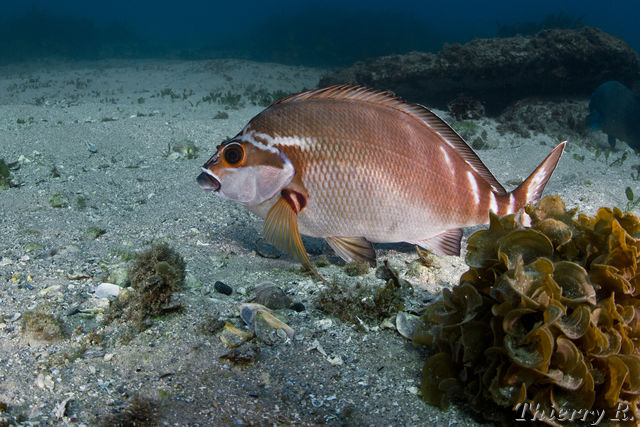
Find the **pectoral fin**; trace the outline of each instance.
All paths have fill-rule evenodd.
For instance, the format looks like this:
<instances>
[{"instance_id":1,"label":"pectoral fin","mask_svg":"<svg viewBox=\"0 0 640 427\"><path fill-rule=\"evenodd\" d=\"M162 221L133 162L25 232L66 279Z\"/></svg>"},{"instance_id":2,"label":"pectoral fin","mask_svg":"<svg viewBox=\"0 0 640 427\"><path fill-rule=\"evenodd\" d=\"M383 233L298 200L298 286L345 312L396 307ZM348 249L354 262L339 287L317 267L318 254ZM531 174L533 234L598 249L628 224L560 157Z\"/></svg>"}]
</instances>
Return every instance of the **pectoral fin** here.
<instances>
[{"instance_id":1,"label":"pectoral fin","mask_svg":"<svg viewBox=\"0 0 640 427\"><path fill-rule=\"evenodd\" d=\"M325 281L319 274L311 262L306 252L298 229L297 214L296 207L300 206L297 200L291 200L291 194L283 191L282 195L276 203L271 208L267 214L264 225L263 234L264 238L280 250L297 259L315 275L320 281Z\"/></svg>"},{"instance_id":2,"label":"pectoral fin","mask_svg":"<svg viewBox=\"0 0 640 427\"><path fill-rule=\"evenodd\" d=\"M374 267L376 266L376 254L371 242L363 238L357 237L327 237L326 239L328 243L336 253L343 259L348 262L354 261L365 262Z\"/></svg>"}]
</instances>

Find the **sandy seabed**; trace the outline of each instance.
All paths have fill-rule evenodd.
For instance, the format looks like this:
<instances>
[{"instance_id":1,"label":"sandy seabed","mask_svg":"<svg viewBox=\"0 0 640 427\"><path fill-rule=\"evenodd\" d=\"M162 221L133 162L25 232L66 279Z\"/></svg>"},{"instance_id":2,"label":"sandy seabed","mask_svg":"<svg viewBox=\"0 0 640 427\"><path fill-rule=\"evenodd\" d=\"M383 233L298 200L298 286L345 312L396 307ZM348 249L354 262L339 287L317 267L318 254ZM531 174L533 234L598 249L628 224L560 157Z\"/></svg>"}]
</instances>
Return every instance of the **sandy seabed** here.
<instances>
[{"instance_id":1,"label":"sandy seabed","mask_svg":"<svg viewBox=\"0 0 640 427\"><path fill-rule=\"evenodd\" d=\"M371 324L365 327L338 320L314 307L314 299L322 285L300 272L297 264L284 256L277 259L262 258L254 251L263 222L240 207L202 192L194 182L200 168L222 140L237 133L260 110L261 97L313 88L326 70L233 60L196 61L36 62L0 67L0 155L10 166L15 187L0 192L0 401L8 410L0 409L0 420L21 420L40 425L94 425L112 413L125 411L134 395L152 403L155 424L174 425L314 425L476 425L471 413L456 404L444 412L425 404L419 396L421 369L427 354L424 349L416 348L394 330ZM187 284L174 298L185 310L156 319L145 332L136 333L123 321L101 322L105 302L92 293L109 273L127 268L126 254L142 251L156 241L169 242L187 261ZM606 136L596 132L584 140L571 141L544 194L560 194L568 205L592 215L599 206L626 206L625 186L637 190L637 155L622 142L609 158L595 155L594 146L606 146ZM256 345L261 352L253 362L239 367L219 357L229 351L216 334L205 334L210 319L223 319L240 326L237 305L252 298L255 283L272 281L306 306L306 311L280 310L279 314L296 332L296 338L277 345ZM494 119L474 121L486 132L491 148L477 152L499 181L509 189L526 177L558 142L548 135L534 134L529 138L497 133ZM418 307L445 287L454 286L465 267L462 257L439 257L434 268L407 278L414 287L405 306ZM44 307L62 321L65 337L60 341L40 342L22 331L24 312ZM411 247L385 244L377 254L405 275L407 262L417 259ZM383 283L371 270L366 276L351 278L335 263L319 270L325 277L377 286ZM326 244L315 239L305 242L313 256L332 253ZM214 292L213 283L220 280L234 287L231 297ZM186 158L174 150L192 143L199 149L195 158ZM627 151L627 160L615 163Z\"/></svg>"}]
</instances>

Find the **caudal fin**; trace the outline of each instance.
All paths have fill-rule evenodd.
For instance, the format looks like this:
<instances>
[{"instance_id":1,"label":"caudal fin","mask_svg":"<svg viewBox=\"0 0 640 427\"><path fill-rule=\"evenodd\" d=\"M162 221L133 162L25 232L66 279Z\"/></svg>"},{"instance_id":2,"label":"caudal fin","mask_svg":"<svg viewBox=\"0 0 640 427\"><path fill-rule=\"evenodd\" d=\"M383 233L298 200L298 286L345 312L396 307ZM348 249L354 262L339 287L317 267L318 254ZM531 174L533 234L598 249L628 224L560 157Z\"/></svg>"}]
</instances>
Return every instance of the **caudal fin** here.
<instances>
[{"instance_id":1,"label":"caudal fin","mask_svg":"<svg viewBox=\"0 0 640 427\"><path fill-rule=\"evenodd\" d=\"M528 203L536 201L540 198L545 186L555 169L566 145L566 140L554 148L551 152L533 172L526 180L510 193L504 196L504 201L500 207L500 215L510 214L518 211Z\"/></svg>"}]
</instances>

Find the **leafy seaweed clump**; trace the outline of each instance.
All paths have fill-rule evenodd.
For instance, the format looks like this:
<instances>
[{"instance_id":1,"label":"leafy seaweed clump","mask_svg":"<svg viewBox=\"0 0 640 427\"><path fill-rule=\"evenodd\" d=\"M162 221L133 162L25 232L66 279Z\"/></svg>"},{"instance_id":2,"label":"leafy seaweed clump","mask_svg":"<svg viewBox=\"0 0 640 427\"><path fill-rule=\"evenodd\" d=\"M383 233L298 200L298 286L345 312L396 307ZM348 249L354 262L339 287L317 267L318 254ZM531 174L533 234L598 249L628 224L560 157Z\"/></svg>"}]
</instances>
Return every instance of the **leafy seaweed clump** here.
<instances>
[{"instance_id":1,"label":"leafy seaweed clump","mask_svg":"<svg viewBox=\"0 0 640 427\"><path fill-rule=\"evenodd\" d=\"M157 403L148 398L139 396L136 393L125 408L121 408L116 412L110 413L101 417L99 426L131 426L148 427L160 425Z\"/></svg>"},{"instance_id":2,"label":"leafy seaweed clump","mask_svg":"<svg viewBox=\"0 0 640 427\"><path fill-rule=\"evenodd\" d=\"M0 158L0 190L4 190L9 188L10 186L10 172L8 167L4 159Z\"/></svg>"},{"instance_id":3,"label":"leafy seaweed clump","mask_svg":"<svg viewBox=\"0 0 640 427\"><path fill-rule=\"evenodd\" d=\"M63 325L60 319L52 314L49 307L45 306L39 306L34 309L24 312L22 322L22 331L26 339L30 342L54 342L64 339Z\"/></svg>"},{"instance_id":4,"label":"leafy seaweed clump","mask_svg":"<svg viewBox=\"0 0 640 427\"><path fill-rule=\"evenodd\" d=\"M316 305L325 312L347 322L359 324L359 319L363 321L378 321L390 316L403 309L403 297L410 287L409 283L399 277L397 271L388 266L385 260L385 264L378 268L376 272L377 277L383 279L387 284L374 288L357 283L355 285L339 284L334 279L319 295L316 301Z\"/></svg>"},{"instance_id":5,"label":"leafy seaweed clump","mask_svg":"<svg viewBox=\"0 0 640 427\"><path fill-rule=\"evenodd\" d=\"M626 405L637 420L640 416L640 272L638 266L640 246L640 220L636 215L613 208L600 208L594 218L581 214L574 218L577 209L568 211L558 196L543 198L537 206L528 205L525 210L532 220L531 227L524 227L516 222L514 214L503 217L491 216L489 229L477 232L469 238L466 262L471 268L461 276L459 287L443 291L442 299L428 306L421 325L414 334L414 343L435 345L438 351L426 361L423 371L422 394L427 402L445 408L454 395L466 398L478 412L509 423L508 410L526 404L550 414L552 409L569 411L604 410L613 416L619 404ZM506 409L496 413L496 406Z\"/></svg>"},{"instance_id":6,"label":"leafy seaweed clump","mask_svg":"<svg viewBox=\"0 0 640 427\"><path fill-rule=\"evenodd\" d=\"M140 295L141 308L145 316L157 316L163 312L163 307L167 305L174 291L183 285L186 264L181 255L164 243L154 245L149 249L136 256L135 261L130 270L129 275L133 289Z\"/></svg>"},{"instance_id":7,"label":"leafy seaweed clump","mask_svg":"<svg viewBox=\"0 0 640 427\"><path fill-rule=\"evenodd\" d=\"M344 270L347 275L352 277L356 276L360 276L364 275L368 273L370 267L368 263L364 262L353 261L348 263L344 265Z\"/></svg>"},{"instance_id":8,"label":"leafy seaweed clump","mask_svg":"<svg viewBox=\"0 0 640 427\"><path fill-rule=\"evenodd\" d=\"M184 281L186 264L182 256L165 243L155 244L149 249L135 256L135 260L129 272L132 291L125 294L126 298L120 298L111 302L106 318L109 321L123 316L134 321L140 330L145 329L146 321L150 318L174 311L180 310L181 306L171 305L171 298L174 292L181 287Z\"/></svg>"}]
</instances>

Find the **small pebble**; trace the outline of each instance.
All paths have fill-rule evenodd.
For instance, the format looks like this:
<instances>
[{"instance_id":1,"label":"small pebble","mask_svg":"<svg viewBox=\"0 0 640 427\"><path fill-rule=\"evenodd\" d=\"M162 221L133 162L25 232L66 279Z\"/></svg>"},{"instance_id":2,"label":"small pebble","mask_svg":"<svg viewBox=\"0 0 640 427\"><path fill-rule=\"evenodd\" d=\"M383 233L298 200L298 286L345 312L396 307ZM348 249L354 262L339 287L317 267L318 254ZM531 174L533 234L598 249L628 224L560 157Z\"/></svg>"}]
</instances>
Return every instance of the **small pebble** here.
<instances>
[{"instance_id":1,"label":"small pebble","mask_svg":"<svg viewBox=\"0 0 640 427\"><path fill-rule=\"evenodd\" d=\"M88 150L92 153L97 153L97 148L93 143L86 141L84 142L86 143Z\"/></svg>"},{"instance_id":2,"label":"small pebble","mask_svg":"<svg viewBox=\"0 0 640 427\"><path fill-rule=\"evenodd\" d=\"M331 319L325 318L327 319L321 319L314 322L315 327L321 330L325 331L332 327L333 323Z\"/></svg>"},{"instance_id":3,"label":"small pebble","mask_svg":"<svg viewBox=\"0 0 640 427\"><path fill-rule=\"evenodd\" d=\"M237 348L233 348L228 352L218 358L228 360L234 364L246 364L254 362L260 352L260 347L254 345L250 346L244 345Z\"/></svg>"},{"instance_id":4,"label":"small pebble","mask_svg":"<svg viewBox=\"0 0 640 427\"><path fill-rule=\"evenodd\" d=\"M96 287L94 291L94 295L98 298L102 298L117 297L122 289L120 286L110 283L105 282Z\"/></svg>"},{"instance_id":5,"label":"small pebble","mask_svg":"<svg viewBox=\"0 0 640 427\"><path fill-rule=\"evenodd\" d=\"M63 287L60 285L53 285L41 290L39 293L39 295L43 296L50 295L60 290Z\"/></svg>"},{"instance_id":6,"label":"small pebble","mask_svg":"<svg viewBox=\"0 0 640 427\"><path fill-rule=\"evenodd\" d=\"M265 258L270 258L274 259L280 257L280 253L277 248L276 248L264 239L260 238L255 243L255 249L257 254Z\"/></svg>"},{"instance_id":7,"label":"small pebble","mask_svg":"<svg viewBox=\"0 0 640 427\"><path fill-rule=\"evenodd\" d=\"M216 281L214 285L214 289L218 292L227 295L231 295L233 291L232 287L220 281Z\"/></svg>"},{"instance_id":8,"label":"small pebble","mask_svg":"<svg viewBox=\"0 0 640 427\"><path fill-rule=\"evenodd\" d=\"M121 287L126 287L129 279L129 270L124 267L115 267L109 271L108 279L107 282L115 284Z\"/></svg>"},{"instance_id":9,"label":"small pebble","mask_svg":"<svg viewBox=\"0 0 640 427\"><path fill-rule=\"evenodd\" d=\"M255 288L256 295L254 302L265 306L271 309L278 309L290 307L292 303L291 298L282 290L273 283L269 282L264 282L259 284Z\"/></svg>"},{"instance_id":10,"label":"small pebble","mask_svg":"<svg viewBox=\"0 0 640 427\"><path fill-rule=\"evenodd\" d=\"M305 307L303 303L299 302L294 302L289 308L297 312L301 312L305 310Z\"/></svg>"},{"instance_id":11,"label":"small pebble","mask_svg":"<svg viewBox=\"0 0 640 427\"><path fill-rule=\"evenodd\" d=\"M214 317L210 316L205 319L199 326L200 332L206 335L210 336L214 335L218 332L223 328L225 324L224 320Z\"/></svg>"},{"instance_id":12,"label":"small pebble","mask_svg":"<svg viewBox=\"0 0 640 427\"><path fill-rule=\"evenodd\" d=\"M396 328L399 333L404 337L410 340L412 339L414 330L415 330L417 324L421 322L421 318L418 316L413 314L400 311L396 316Z\"/></svg>"}]
</instances>

